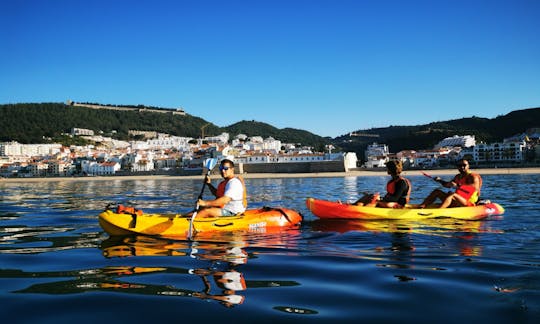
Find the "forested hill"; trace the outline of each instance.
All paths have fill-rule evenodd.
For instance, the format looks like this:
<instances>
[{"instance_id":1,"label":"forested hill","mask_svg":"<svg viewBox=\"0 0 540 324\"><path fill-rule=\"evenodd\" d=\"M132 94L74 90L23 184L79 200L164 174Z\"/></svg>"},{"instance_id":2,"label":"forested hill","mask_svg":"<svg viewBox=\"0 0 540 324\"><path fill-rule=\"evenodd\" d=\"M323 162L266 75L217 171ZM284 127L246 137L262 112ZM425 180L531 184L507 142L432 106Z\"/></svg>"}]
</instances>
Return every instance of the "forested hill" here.
<instances>
[{"instance_id":1,"label":"forested hill","mask_svg":"<svg viewBox=\"0 0 540 324\"><path fill-rule=\"evenodd\" d=\"M417 150L424 149L430 149L444 138L456 135L474 135L477 142L482 141L488 143L496 142L523 132L530 128L540 127L540 108L530 108L511 112L492 119L478 117L474 117L445 121L435 122L423 125L411 126L393 126L382 128L376 128L364 130L357 130L349 134L334 138L334 145L339 146L347 151L354 151L358 153L362 153L368 145L374 142L387 144L391 152L396 152L409 149Z\"/></svg>"},{"instance_id":2,"label":"forested hill","mask_svg":"<svg viewBox=\"0 0 540 324\"><path fill-rule=\"evenodd\" d=\"M392 152L398 152L405 149L430 149L443 138L458 135L474 135L477 141L491 142L500 141L504 138L522 133L529 128L540 127L540 108L532 108L514 111L492 119L475 117L429 123L425 125L409 126L394 126L353 131L353 137L348 134L333 139L322 137L300 129L288 128L279 129L263 122L251 121L242 121L226 127L219 127L201 118L190 115L177 115L170 113L159 113L147 111L125 111L109 109L95 109L71 106L59 103L0 104L0 142L15 140L21 143L44 143L53 141L68 144L71 139L60 134L69 132L74 127L94 130L98 134L102 132L107 135L116 130L114 136L119 139L128 139L128 130L155 131L180 136L199 138L203 128L205 136L215 136L227 131L232 136L239 134L250 136L272 137L286 143L297 143L314 147L318 150L323 150L325 144L331 143L345 151L357 152L361 159L366 146L374 142L387 144Z\"/></svg>"},{"instance_id":3,"label":"forested hill","mask_svg":"<svg viewBox=\"0 0 540 324\"><path fill-rule=\"evenodd\" d=\"M201 118L190 115L177 115L170 113L162 113L147 111L126 111L111 109L95 109L68 105L61 103L23 103L0 105L0 142L15 140L21 143L34 143L59 142L69 144L70 138L60 134L69 133L73 127L93 130L98 134L102 133L109 135L114 131L113 137L120 139L128 140L128 130L155 131L180 136L199 138L203 129L205 136L215 136L227 131L233 136L242 133L251 136L261 136L265 138L271 136L284 142L299 143L317 148L322 147L331 140L308 132L291 128L279 129L264 123L252 121L243 121L227 127L219 127Z\"/></svg>"},{"instance_id":4,"label":"forested hill","mask_svg":"<svg viewBox=\"0 0 540 324\"><path fill-rule=\"evenodd\" d=\"M110 110L106 109L95 109L71 106L60 103L45 103L31 104L0 105L0 141L15 140L21 143L41 143L47 140L43 138L58 138L61 133L69 133L73 127L94 130L97 134L101 131L108 134L115 130L119 139L127 139L128 130L135 130L156 131L178 135L193 137L200 136L200 127L208 123L204 120L190 115L180 116L167 113ZM206 133L217 131L218 127L214 125L207 125Z\"/></svg>"}]
</instances>

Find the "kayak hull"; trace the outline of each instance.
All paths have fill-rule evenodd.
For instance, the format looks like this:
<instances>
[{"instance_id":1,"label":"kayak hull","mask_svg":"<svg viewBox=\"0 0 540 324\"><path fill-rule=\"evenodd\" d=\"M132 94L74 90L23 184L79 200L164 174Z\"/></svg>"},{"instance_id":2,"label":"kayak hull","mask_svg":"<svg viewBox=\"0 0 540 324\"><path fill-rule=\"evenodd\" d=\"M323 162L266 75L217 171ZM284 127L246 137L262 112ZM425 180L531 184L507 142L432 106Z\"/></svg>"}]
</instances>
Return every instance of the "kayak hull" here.
<instances>
[{"instance_id":1,"label":"kayak hull","mask_svg":"<svg viewBox=\"0 0 540 324\"><path fill-rule=\"evenodd\" d=\"M235 216L204 218L195 218L193 222L194 232L198 234L208 234L222 232L257 232L262 233L273 232L288 228L296 228L300 226L303 216L292 209L263 207L263 208L248 210L243 214ZM108 234L114 236L135 234L175 238L187 238L190 224L190 217L184 217L180 215L170 214L142 214L138 215L134 214L119 213L108 209L99 214L99 224Z\"/></svg>"},{"instance_id":2,"label":"kayak hull","mask_svg":"<svg viewBox=\"0 0 540 324\"><path fill-rule=\"evenodd\" d=\"M306 199L306 207L316 216L321 219L355 219L376 220L387 219L410 220L418 220L430 218L445 217L467 220L477 220L485 218L492 215L500 215L504 213L504 208L496 203L489 203L482 205L467 207L458 207L439 209L441 208L415 208L415 205L408 205L404 208L388 208L359 206L311 198Z\"/></svg>"}]
</instances>

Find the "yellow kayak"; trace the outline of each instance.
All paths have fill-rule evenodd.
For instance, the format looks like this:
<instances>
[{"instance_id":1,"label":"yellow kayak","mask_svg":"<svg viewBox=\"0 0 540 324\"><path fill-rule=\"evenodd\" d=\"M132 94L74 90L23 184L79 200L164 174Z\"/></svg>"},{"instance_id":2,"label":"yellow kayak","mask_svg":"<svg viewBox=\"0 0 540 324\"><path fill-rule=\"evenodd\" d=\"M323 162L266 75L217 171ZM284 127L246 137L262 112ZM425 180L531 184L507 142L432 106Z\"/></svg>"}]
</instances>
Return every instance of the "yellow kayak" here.
<instances>
[{"instance_id":1,"label":"yellow kayak","mask_svg":"<svg viewBox=\"0 0 540 324\"><path fill-rule=\"evenodd\" d=\"M191 218L176 214L148 214L136 210L125 211L107 209L99 214L99 224L109 234L114 236L135 234L156 236L179 239L188 238L188 234ZM263 208L247 210L241 215L213 218L195 218L193 222L194 233L201 235L224 232L249 232L266 233L279 231L288 228L298 228L303 218L301 214L291 209L281 208L263 207Z\"/></svg>"},{"instance_id":2,"label":"yellow kayak","mask_svg":"<svg viewBox=\"0 0 540 324\"><path fill-rule=\"evenodd\" d=\"M488 203L480 205L468 207L456 207L440 209L435 206L431 206L422 209L418 208L414 205L408 205L404 208L388 208L359 206L338 202L310 198L306 199L306 207L316 216L322 219L357 219L374 220L387 219L410 220L419 220L428 218L447 217L466 220L476 220L485 218L491 215L500 215L504 213L504 208L496 203Z\"/></svg>"}]
</instances>

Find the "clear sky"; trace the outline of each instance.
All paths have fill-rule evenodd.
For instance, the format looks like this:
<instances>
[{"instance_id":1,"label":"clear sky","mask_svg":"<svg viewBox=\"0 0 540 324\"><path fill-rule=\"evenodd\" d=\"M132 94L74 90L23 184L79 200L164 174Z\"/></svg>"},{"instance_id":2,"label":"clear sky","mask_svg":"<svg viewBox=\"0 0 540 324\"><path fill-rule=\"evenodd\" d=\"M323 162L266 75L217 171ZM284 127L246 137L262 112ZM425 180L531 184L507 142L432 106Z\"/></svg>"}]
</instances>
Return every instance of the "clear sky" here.
<instances>
[{"instance_id":1,"label":"clear sky","mask_svg":"<svg viewBox=\"0 0 540 324\"><path fill-rule=\"evenodd\" d=\"M394 125L413 125L472 116L492 118L515 110L540 106L540 0L245 0L140 1L132 0L0 0L0 104L31 102L64 102L68 100L109 104L136 104L172 108L182 107L189 114L203 118L219 126L227 126L242 120L254 120L267 123L279 128L290 127L303 129L319 135L335 137L355 130Z\"/></svg>"}]
</instances>

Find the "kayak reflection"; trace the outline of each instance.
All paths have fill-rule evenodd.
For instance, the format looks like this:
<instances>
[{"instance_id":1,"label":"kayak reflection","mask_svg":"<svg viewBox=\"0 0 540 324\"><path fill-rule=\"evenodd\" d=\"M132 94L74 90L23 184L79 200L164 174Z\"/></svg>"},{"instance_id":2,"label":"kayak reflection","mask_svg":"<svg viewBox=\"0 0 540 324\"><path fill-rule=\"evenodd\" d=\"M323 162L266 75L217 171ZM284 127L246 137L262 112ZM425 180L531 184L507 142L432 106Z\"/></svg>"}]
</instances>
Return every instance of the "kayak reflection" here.
<instances>
[{"instance_id":1,"label":"kayak reflection","mask_svg":"<svg viewBox=\"0 0 540 324\"><path fill-rule=\"evenodd\" d=\"M449 218L434 218L414 221L400 220L327 220L319 219L315 220L311 223L313 229L319 231L344 233L352 231L363 231L393 233L400 233L421 234L439 236L452 236L456 233L462 232L467 233L502 233L502 231L491 228L489 221L477 220L472 221Z\"/></svg>"},{"instance_id":2,"label":"kayak reflection","mask_svg":"<svg viewBox=\"0 0 540 324\"><path fill-rule=\"evenodd\" d=\"M228 308L242 304L246 298L243 292L249 288L271 288L300 285L294 281L266 280L250 281L244 279L244 275L239 268L248 262L251 257L245 250L246 243L242 241L218 242L188 242L164 240L145 236L136 237L114 237L103 241L100 247L105 258L118 258L147 256L160 258L172 256L183 258L190 264L201 262L205 265L192 268L186 267L155 266L151 267L135 266L121 266L64 271L38 272L29 272L13 269L0 269L0 278L20 279L26 282L36 280L41 281L23 289L12 292L14 293L71 294L98 291L129 294L156 295L167 297L192 297L203 300L213 300ZM42 278L63 278L58 281L43 282ZM175 287L180 281L184 287ZM172 274L175 285L170 284ZM145 280L137 280L144 276Z\"/></svg>"},{"instance_id":3,"label":"kayak reflection","mask_svg":"<svg viewBox=\"0 0 540 324\"><path fill-rule=\"evenodd\" d=\"M313 231L326 232L332 232L341 234L359 232L385 233L390 234L391 245L388 249L393 252L408 254L412 253L417 249L413 241L418 240L419 236L432 236L450 238L456 239L450 242L456 243L455 249L460 255L467 256L480 256L482 253L482 246L477 238L480 233L493 233L500 234L504 231L492 228L490 220L485 220L471 221L448 218L437 218L435 219L426 219L419 221L391 220L323 220L321 219L311 222L311 227ZM376 247L375 251L385 252L387 248L383 247Z\"/></svg>"},{"instance_id":4,"label":"kayak reflection","mask_svg":"<svg viewBox=\"0 0 540 324\"><path fill-rule=\"evenodd\" d=\"M227 307L232 307L243 303L246 297L240 293L250 287L274 287L299 285L292 281L256 281L246 282L243 273L238 270L238 266L246 264L251 256L243 249L248 245L241 235L232 233L226 233L214 236L214 241L176 241L144 236L111 237L102 243L103 255L108 258L117 257L142 256L186 256L199 260L208 262L208 267L188 269L186 273L199 277L202 281L204 288L200 291L191 291L187 295L205 300L215 300ZM186 295L185 291L170 289L160 292L161 295Z\"/></svg>"},{"instance_id":5,"label":"kayak reflection","mask_svg":"<svg viewBox=\"0 0 540 324\"><path fill-rule=\"evenodd\" d=\"M208 299L215 300L228 308L243 303L245 297L236 293L246 289L246 283L242 273L235 269L236 266L247 263L248 255L244 248L246 244L243 240L234 240L215 242L196 241L192 242L167 240L144 236L129 236L125 237L112 237L102 243L103 256L110 258L115 257L142 256L185 256L211 262L207 268L187 269L188 274L200 277L204 287L200 292L192 291L187 295L204 300ZM160 295L184 295L184 291L172 290L161 291ZM213 286L221 290L214 292Z\"/></svg>"}]
</instances>

